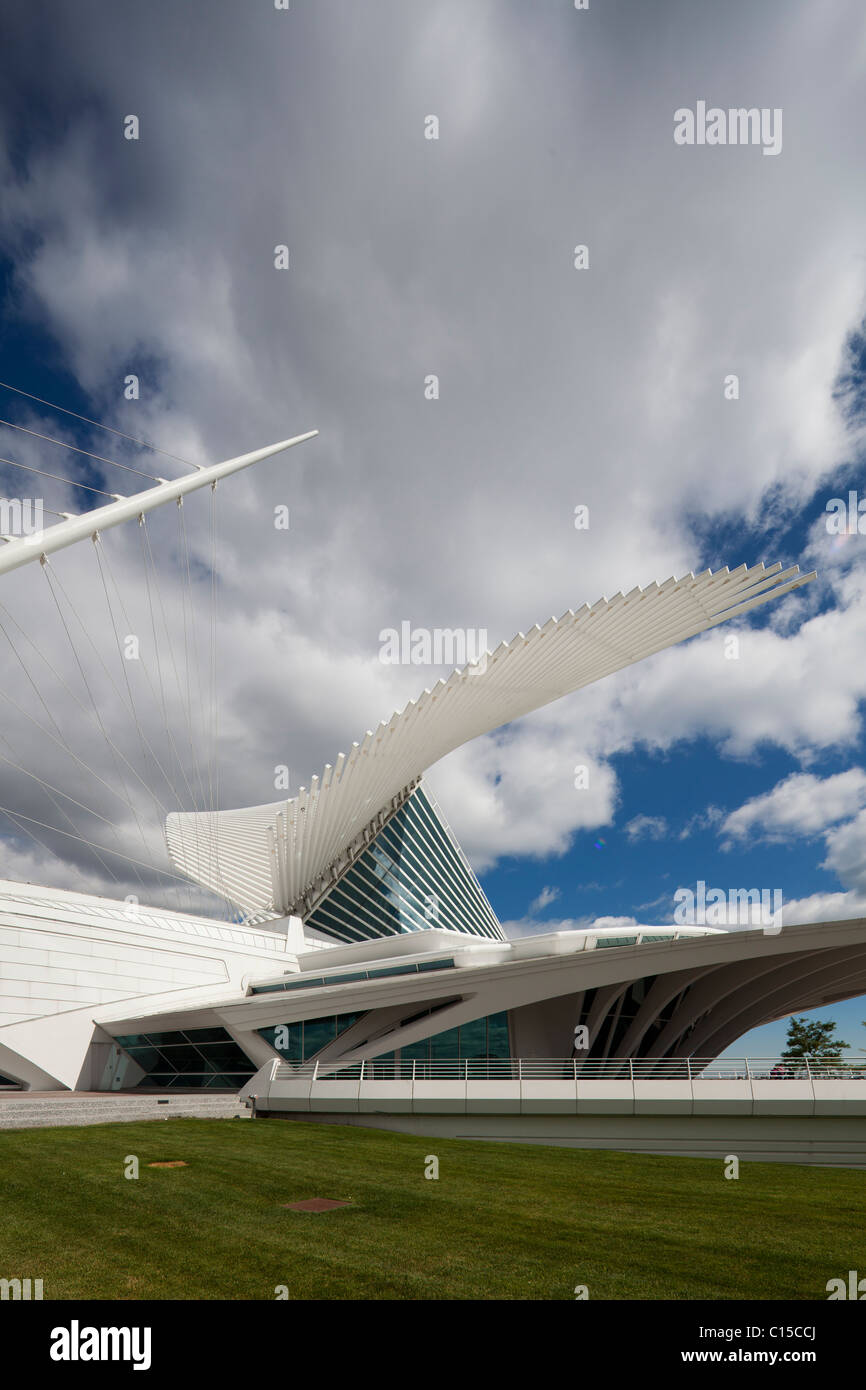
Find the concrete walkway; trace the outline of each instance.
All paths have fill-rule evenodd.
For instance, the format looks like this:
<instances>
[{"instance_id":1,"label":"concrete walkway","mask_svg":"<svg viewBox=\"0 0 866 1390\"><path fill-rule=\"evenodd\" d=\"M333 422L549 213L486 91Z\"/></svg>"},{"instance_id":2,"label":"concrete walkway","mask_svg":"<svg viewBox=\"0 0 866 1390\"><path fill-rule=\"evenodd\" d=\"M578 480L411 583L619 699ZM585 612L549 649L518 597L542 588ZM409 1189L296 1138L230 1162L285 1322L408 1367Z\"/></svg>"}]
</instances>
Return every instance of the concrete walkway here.
<instances>
[{"instance_id":1,"label":"concrete walkway","mask_svg":"<svg viewBox=\"0 0 866 1390\"><path fill-rule=\"evenodd\" d=\"M165 1120L174 1117L231 1118L236 1117L249 1118L249 1112L236 1095L231 1093L205 1094L192 1092L171 1094L40 1092L0 1092L0 1130L40 1127L76 1126L149 1120Z\"/></svg>"}]
</instances>

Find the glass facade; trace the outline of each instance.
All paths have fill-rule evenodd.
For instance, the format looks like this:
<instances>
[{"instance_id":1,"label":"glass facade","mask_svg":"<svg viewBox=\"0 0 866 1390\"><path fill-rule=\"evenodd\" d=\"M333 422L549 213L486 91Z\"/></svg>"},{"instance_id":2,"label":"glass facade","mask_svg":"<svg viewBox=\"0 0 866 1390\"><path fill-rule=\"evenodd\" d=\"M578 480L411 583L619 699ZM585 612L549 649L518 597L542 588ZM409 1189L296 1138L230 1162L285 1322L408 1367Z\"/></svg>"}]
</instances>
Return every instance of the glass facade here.
<instances>
[{"instance_id":1,"label":"glass facade","mask_svg":"<svg viewBox=\"0 0 866 1390\"><path fill-rule=\"evenodd\" d=\"M224 1028L216 1027L187 1030L116 1036L114 1041L147 1073L136 1085L181 1088L236 1089L246 1084L257 1068Z\"/></svg>"},{"instance_id":2,"label":"glass facade","mask_svg":"<svg viewBox=\"0 0 866 1390\"><path fill-rule=\"evenodd\" d=\"M306 924L331 937L350 942L438 927L502 941L503 932L471 868L425 792L419 785L368 846L306 918Z\"/></svg>"},{"instance_id":3,"label":"glass facade","mask_svg":"<svg viewBox=\"0 0 866 1390\"><path fill-rule=\"evenodd\" d=\"M507 1012L501 1012L493 1015L479 1018L400 1049L399 1055L400 1061L431 1061L441 1059L509 1059L510 1052Z\"/></svg>"},{"instance_id":4,"label":"glass facade","mask_svg":"<svg viewBox=\"0 0 866 1390\"><path fill-rule=\"evenodd\" d=\"M376 1055L376 1060L428 1061L440 1059L509 1059L510 1053L507 1012L477 1019L396 1051L392 1050ZM287 1061L294 1064L309 1061L342 1032L364 1017L363 1012L300 1021L257 1030L259 1035Z\"/></svg>"},{"instance_id":5,"label":"glass facade","mask_svg":"<svg viewBox=\"0 0 866 1390\"><path fill-rule=\"evenodd\" d=\"M259 1029L258 1033L285 1061L297 1064L311 1059L342 1032L363 1017L363 1013L348 1014L311 1019Z\"/></svg>"}]
</instances>

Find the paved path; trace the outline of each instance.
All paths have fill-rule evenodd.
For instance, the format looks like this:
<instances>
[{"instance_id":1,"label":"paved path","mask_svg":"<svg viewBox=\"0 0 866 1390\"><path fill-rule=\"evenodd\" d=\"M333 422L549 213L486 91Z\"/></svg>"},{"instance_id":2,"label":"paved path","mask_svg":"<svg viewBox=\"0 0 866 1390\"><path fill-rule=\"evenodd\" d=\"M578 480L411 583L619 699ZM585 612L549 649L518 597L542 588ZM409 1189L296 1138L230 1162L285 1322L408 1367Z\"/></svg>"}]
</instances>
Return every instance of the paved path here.
<instances>
[{"instance_id":1,"label":"paved path","mask_svg":"<svg viewBox=\"0 0 866 1390\"><path fill-rule=\"evenodd\" d=\"M249 1119L249 1112L235 1094L226 1093L207 1095L192 1093L170 1095L51 1092L0 1092L0 1130L39 1127L75 1126L148 1120L162 1120L178 1117L231 1118L235 1116Z\"/></svg>"}]
</instances>

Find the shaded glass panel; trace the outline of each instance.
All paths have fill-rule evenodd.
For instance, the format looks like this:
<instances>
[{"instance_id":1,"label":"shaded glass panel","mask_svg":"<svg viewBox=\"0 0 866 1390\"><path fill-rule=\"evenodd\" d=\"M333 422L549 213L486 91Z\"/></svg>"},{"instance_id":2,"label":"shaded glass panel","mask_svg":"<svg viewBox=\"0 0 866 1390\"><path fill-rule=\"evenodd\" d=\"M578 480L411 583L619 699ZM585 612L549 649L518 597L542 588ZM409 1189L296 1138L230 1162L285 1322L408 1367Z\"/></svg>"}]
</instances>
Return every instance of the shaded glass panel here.
<instances>
[{"instance_id":1,"label":"shaded glass panel","mask_svg":"<svg viewBox=\"0 0 866 1390\"><path fill-rule=\"evenodd\" d=\"M431 1058L459 1058L459 1028L453 1028L436 1035L430 1039L430 1052Z\"/></svg>"},{"instance_id":2,"label":"shaded glass panel","mask_svg":"<svg viewBox=\"0 0 866 1390\"><path fill-rule=\"evenodd\" d=\"M161 1087L186 1088L213 1087L225 1089L238 1089L255 1073L256 1067L224 1028L208 1028L144 1034L120 1035L113 1040L146 1072L136 1084L140 1087Z\"/></svg>"},{"instance_id":3,"label":"shaded glass panel","mask_svg":"<svg viewBox=\"0 0 866 1390\"><path fill-rule=\"evenodd\" d=\"M164 1063L160 1070L169 1069L176 1071L201 1069L201 1059L195 1047L188 1045L181 1046L167 1046L159 1049Z\"/></svg>"},{"instance_id":4,"label":"shaded glass panel","mask_svg":"<svg viewBox=\"0 0 866 1390\"><path fill-rule=\"evenodd\" d=\"M510 1059L507 1011L503 1011L494 1015L477 1019L402 1048L400 1053L402 1061L426 1061L438 1059L457 1060L467 1060L475 1058Z\"/></svg>"},{"instance_id":5,"label":"shaded glass panel","mask_svg":"<svg viewBox=\"0 0 866 1390\"><path fill-rule=\"evenodd\" d=\"M258 1034L286 1061L295 1064L307 1060L336 1037L363 1017L364 1013L351 1013L287 1024L277 1025L257 1030Z\"/></svg>"},{"instance_id":6,"label":"shaded glass panel","mask_svg":"<svg viewBox=\"0 0 866 1390\"><path fill-rule=\"evenodd\" d=\"M298 1062L302 1061L303 1039L303 1024L299 1022L290 1024L283 1024L257 1030L259 1035L287 1061Z\"/></svg>"},{"instance_id":7,"label":"shaded glass panel","mask_svg":"<svg viewBox=\"0 0 866 1390\"><path fill-rule=\"evenodd\" d=\"M221 1043L203 1043L198 1050L201 1057L214 1064L217 1069L228 1067L233 1068L244 1067L248 1064L248 1059L240 1047L234 1043L219 1042Z\"/></svg>"},{"instance_id":8,"label":"shaded glass panel","mask_svg":"<svg viewBox=\"0 0 866 1390\"><path fill-rule=\"evenodd\" d=\"M478 882L421 788L417 788L307 917L306 922L323 933L344 941L441 927L502 940L502 932Z\"/></svg>"},{"instance_id":9,"label":"shaded glass panel","mask_svg":"<svg viewBox=\"0 0 866 1390\"><path fill-rule=\"evenodd\" d=\"M474 1020L460 1027L459 1054L460 1058L482 1057L487 1055L487 1017Z\"/></svg>"},{"instance_id":10,"label":"shaded glass panel","mask_svg":"<svg viewBox=\"0 0 866 1390\"><path fill-rule=\"evenodd\" d=\"M157 1049L149 1046L143 1047L136 1046L125 1049L138 1065L146 1071L155 1070L162 1062L162 1057Z\"/></svg>"},{"instance_id":11,"label":"shaded glass panel","mask_svg":"<svg viewBox=\"0 0 866 1390\"><path fill-rule=\"evenodd\" d=\"M510 1057L510 1050L507 1012L502 1012L488 1017L488 1057L506 1059Z\"/></svg>"},{"instance_id":12,"label":"shaded glass panel","mask_svg":"<svg viewBox=\"0 0 866 1390\"><path fill-rule=\"evenodd\" d=\"M336 1037L335 1017L304 1021L303 1054L305 1061L314 1054L319 1051Z\"/></svg>"}]
</instances>

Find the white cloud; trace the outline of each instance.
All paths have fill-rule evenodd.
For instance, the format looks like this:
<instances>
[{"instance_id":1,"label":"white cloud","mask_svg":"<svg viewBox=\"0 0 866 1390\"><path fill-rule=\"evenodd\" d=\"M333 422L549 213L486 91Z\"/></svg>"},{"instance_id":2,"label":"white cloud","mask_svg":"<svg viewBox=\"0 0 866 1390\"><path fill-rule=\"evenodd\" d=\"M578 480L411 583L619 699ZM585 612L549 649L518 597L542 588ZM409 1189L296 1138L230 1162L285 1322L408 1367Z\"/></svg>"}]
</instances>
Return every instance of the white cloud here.
<instances>
[{"instance_id":1,"label":"white cloud","mask_svg":"<svg viewBox=\"0 0 866 1390\"><path fill-rule=\"evenodd\" d=\"M866 894L852 891L820 892L784 903L782 916L785 925L791 925L866 917Z\"/></svg>"},{"instance_id":2,"label":"white cloud","mask_svg":"<svg viewBox=\"0 0 866 1390\"><path fill-rule=\"evenodd\" d=\"M540 893L531 903L529 909L529 915L533 916L542 911L561 896L561 891L558 887L554 887L545 885Z\"/></svg>"},{"instance_id":3,"label":"white cloud","mask_svg":"<svg viewBox=\"0 0 866 1390\"><path fill-rule=\"evenodd\" d=\"M630 840L635 841L646 838L657 840L663 838L668 832L667 820L662 816L653 816L645 814L639 814L626 823L625 830Z\"/></svg>"},{"instance_id":4,"label":"white cloud","mask_svg":"<svg viewBox=\"0 0 866 1390\"><path fill-rule=\"evenodd\" d=\"M568 734L555 738L529 721L523 721L501 734L490 735L453 752L429 773L430 784L476 871L482 871L509 854L540 858L565 854L576 831L612 824L618 794L616 777L611 767L580 753ZM574 767L578 762L588 768L588 786L574 787Z\"/></svg>"},{"instance_id":5,"label":"white cloud","mask_svg":"<svg viewBox=\"0 0 866 1390\"><path fill-rule=\"evenodd\" d=\"M697 832L711 830L723 819L725 812L719 807L710 805L703 810L692 815L680 831L678 837L681 840L688 838L692 833Z\"/></svg>"},{"instance_id":6,"label":"white cloud","mask_svg":"<svg viewBox=\"0 0 866 1390\"><path fill-rule=\"evenodd\" d=\"M847 823L829 831L826 836L827 854L822 867L834 872L843 883L866 898L866 811L861 810L857 816Z\"/></svg>"},{"instance_id":7,"label":"white cloud","mask_svg":"<svg viewBox=\"0 0 866 1390\"><path fill-rule=\"evenodd\" d=\"M858 766L823 779L809 773L792 774L763 795L752 798L727 816L720 827L721 833L735 840L746 839L788 841L793 837L815 835L837 822L847 819L866 804L866 773Z\"/></svg>"}]
</instances>

